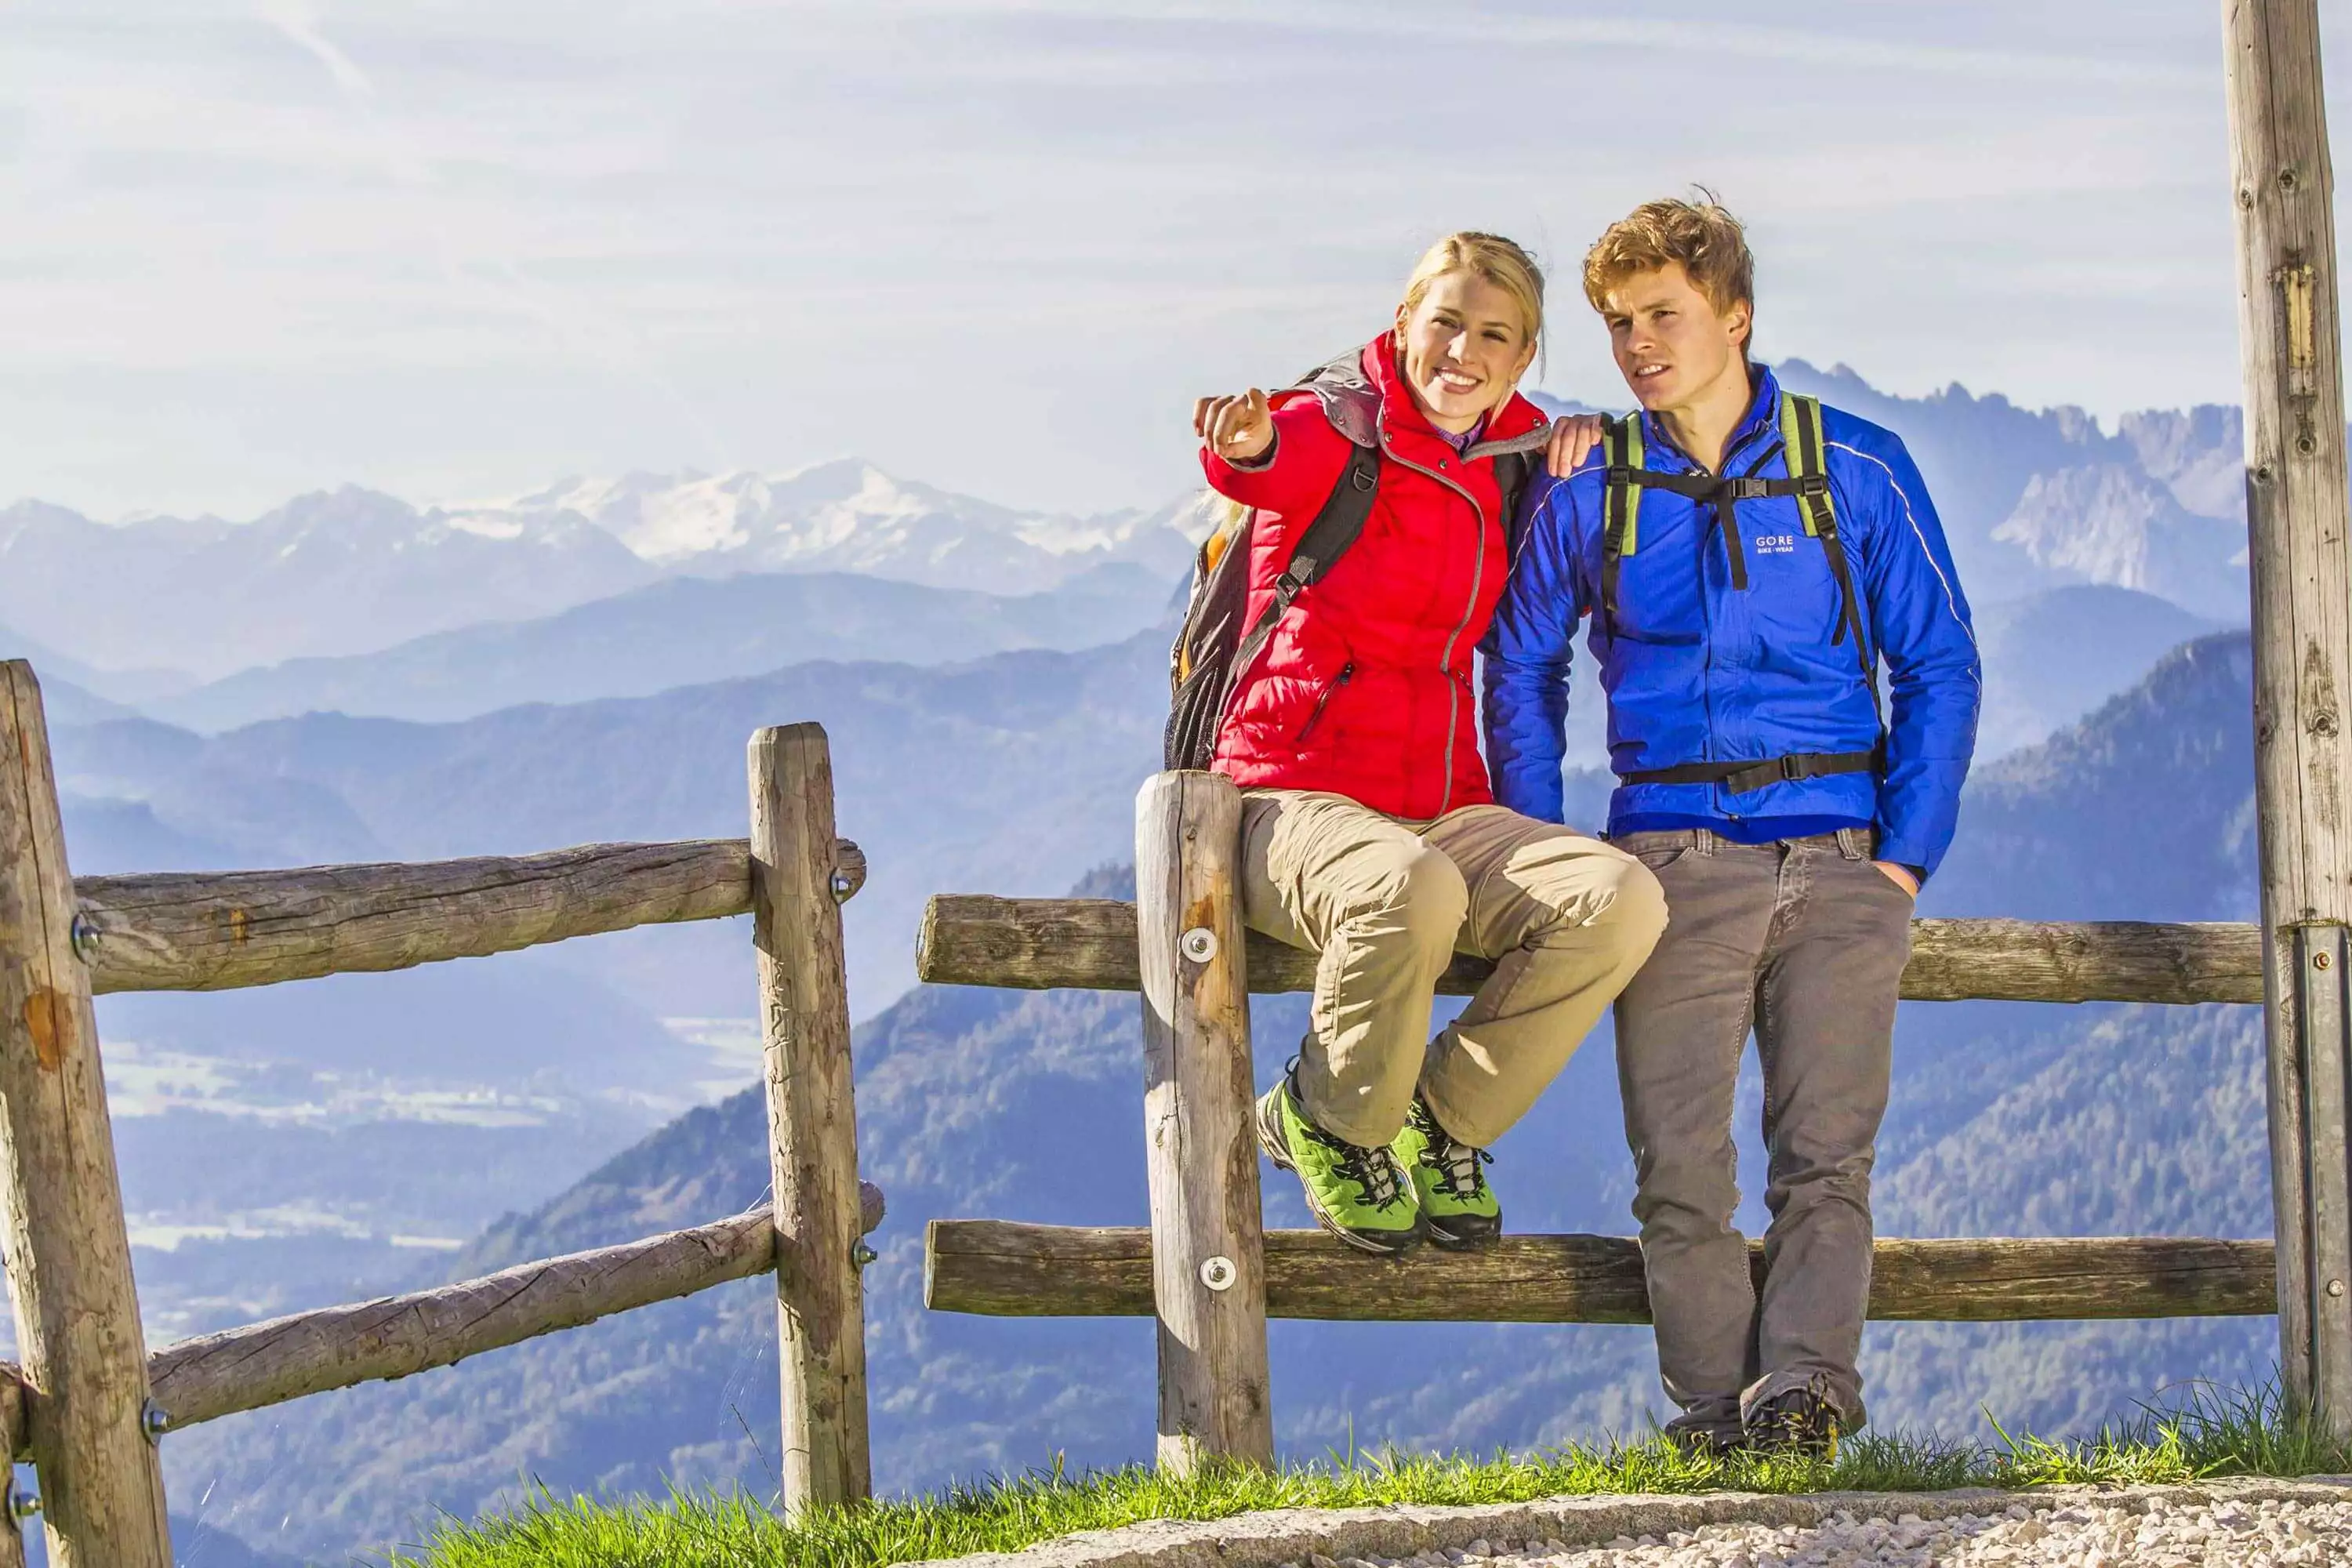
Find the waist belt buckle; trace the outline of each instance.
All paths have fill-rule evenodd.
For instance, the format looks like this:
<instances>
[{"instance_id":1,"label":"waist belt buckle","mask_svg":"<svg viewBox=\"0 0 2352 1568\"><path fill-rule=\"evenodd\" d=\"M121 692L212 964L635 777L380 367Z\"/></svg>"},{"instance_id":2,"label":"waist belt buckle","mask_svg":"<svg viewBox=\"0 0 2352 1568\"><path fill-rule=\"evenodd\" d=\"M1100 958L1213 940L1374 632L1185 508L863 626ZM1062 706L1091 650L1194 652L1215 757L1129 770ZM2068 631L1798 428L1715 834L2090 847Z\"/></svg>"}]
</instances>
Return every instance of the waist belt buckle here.
<instances>
[{"instance_id":1,"label":"waist belt buckle","mask_svg":"<svg viewBox=\"0 0 2352 1568\"><path fill-rule=\"evenodd\" d=\"M1798 782L1809 776L1803 766L1806 758L1797 754L1787 754L1779 759L1779 770L1781 780L1785 782Z\"/></svg>"}]
</instances>

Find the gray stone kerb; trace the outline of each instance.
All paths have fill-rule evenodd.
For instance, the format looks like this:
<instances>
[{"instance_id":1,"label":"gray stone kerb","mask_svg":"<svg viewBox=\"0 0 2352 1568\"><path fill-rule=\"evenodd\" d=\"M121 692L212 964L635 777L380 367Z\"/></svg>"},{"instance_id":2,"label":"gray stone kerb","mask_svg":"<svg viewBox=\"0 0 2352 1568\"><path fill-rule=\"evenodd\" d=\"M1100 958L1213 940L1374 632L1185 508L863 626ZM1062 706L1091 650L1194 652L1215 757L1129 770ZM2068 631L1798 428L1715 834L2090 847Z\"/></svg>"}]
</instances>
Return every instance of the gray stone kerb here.
<instances>
[{"instance_id":1,"label":"gray stone kerb","mask_svg":"<svg viewBox=\"0 0 2352 1568\"><path fill-rule=\"evenodd\" d=\"M1843 1511L1859 1520L1915 1514L1923 1520L2000 1512L2018 1503L2038 1511L2079 1504L2134 1508L2160 1498L2168 1506L2273 1502L2336 1503L2352 1500L2352 1475L2294 1480L2233 1479L2170 1486L2068 1486L2008 1490L1976 1489L1935 1492L1832 1492L1790 1495L1733 1493L1554 1497L1529 1502L1454 1507L1389 1505L1364 1509L1268 1510L1207 1521L1148 1521L1111 1530L1081 1532L1013 1552L979 1553L948 1560L960 1568L1278 1568L1318 1553L1328 1558L1405 1558L1425 1550L1462 1550L1475 1542L1558 1541L1571 1549L1601 1545L1619 1536L1659 1536L1723 1524L1820 1527Z\"/></svg>"}]
</instances>

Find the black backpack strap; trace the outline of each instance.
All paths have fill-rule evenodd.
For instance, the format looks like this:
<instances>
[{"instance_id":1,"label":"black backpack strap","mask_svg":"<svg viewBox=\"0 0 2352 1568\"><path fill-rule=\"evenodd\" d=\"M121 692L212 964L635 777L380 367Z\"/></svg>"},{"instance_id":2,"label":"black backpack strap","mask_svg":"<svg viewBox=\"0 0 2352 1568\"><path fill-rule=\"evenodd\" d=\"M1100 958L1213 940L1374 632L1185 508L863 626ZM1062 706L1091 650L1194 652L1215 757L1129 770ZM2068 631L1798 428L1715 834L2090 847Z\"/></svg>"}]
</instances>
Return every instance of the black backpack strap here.
<instances>
[{"instance_id":1,"label":"black backpack strap","mask_svg":"<svg viewBox=\"0 0 2352 1568\"><path fill-rule=\"evenodd\" d=\"M1507 563L1516 564L1525 538L1519 505L1532 471L1533 459L1528 452L1508 451L1493 458L1494 476L1500 494L1501 523L1505 541Z\"/></svg>"},{"instance_id":2,"label":"black backpack strap","mask_svg":"<svg viewBox=\"0 0 2352 1568\"><path fill-rule=\"evenodd\" d=\"M1603 504L1602 558L1600 590L1600 612L1606 636L1613 641L1617 635L1618 589L1621 558L1638 549L1639 476L1645 458L1638 414L1604 421L1603 442L1607 466Z\"/></svg>"},{"instance_id":3,"label":"black backpack strap","mask_svg":"<svg viewBox=\"0 0 2352 1568\"><path fill-rule=\"evenodd\" d=\"M1806 531L1820 541L1841 596L1841 618L1831 641L1835 647L1850 631L1876 701L1875 662L1868 642L1867 625L1840 532L1827 472L1821 406L1817 399L1783 393L1781 421L1787 468L1804 518Z\"/></svg>"},{"instance_id":4,"label":"black backpack strap","mask_svg":"<svg viewBox=\"0 0 2352 1568\"><path fill-rule=\"evenodd\" d=\"M1238 681L1301 592L1320 579L1360 536L1376 500L1380 458L1378 449L1350 444L1350 457L1331 493L1294 547L1288 566L1276 578L1274 599L1236 648L1231 666L1231 680Z\"/></svg>"},{"instance_id":5,"label":"black backpack strap","mask_svg":"<svg viewBox=\"0 0 2352 1568\"><path fill-rule=\"evenodd\" d=\"M1537 454L1546 451L1554 430L1551 421L1514 437L1475 441L1462 452L1465 461L1491 459L1493 478L1499 494L1499 519L1507 551L1506 562L1516 563L1524 541L1518 505L1535 471Z\"/></svg>"}]
</instances>

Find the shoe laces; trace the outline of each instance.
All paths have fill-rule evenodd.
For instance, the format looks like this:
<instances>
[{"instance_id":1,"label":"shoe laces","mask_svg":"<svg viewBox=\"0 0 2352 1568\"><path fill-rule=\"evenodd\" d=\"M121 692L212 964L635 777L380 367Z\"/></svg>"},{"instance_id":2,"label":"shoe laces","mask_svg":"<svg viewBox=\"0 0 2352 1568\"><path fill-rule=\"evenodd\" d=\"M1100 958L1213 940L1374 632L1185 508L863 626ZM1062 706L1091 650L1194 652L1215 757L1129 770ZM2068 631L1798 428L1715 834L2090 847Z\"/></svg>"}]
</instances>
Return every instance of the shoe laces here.
<instances>
[{"instance_id":1,"label":"shoe laces","mask_svg":"<svg viewBox=\"0 0 2352 1568\"><path fill-rule=\"evenodd\" d=\"M1308 1121L1304 1125L1307 1137L1338 1154L1337 1170L1342 1177L1357 1185L1365 1205L1382 1210L1400 1201L1404 1187L1402 1173L1388 1149L1356 1145L1340 1139Z\"/></svg>"},{"instance_id":2,"label":"shoe laces","mask_svg":"<svg viewBox=\"0 0 2352 1568\"><path fill-rule=\"evenodd\" d=\"M1445 1131L1426 1107L1416 1102L1411 1114L1417 1128L1423 1133L1424 1144L1421 1161L1437 1174L1437 1179L1451 1197L1466 1201L1479 1196L1486 1186L1481 1165L1493 1163L1493 1156L1487 1150L1460 1142Z\"/></svg>"},{"instance_id":3,"label":"shoe laces","mask_svg":"<svg viewBox=\"0 0 2352 1568\"><path fill-rule=\"evenodd\" d=\"M1833 1457L1840 1439L1843 1422L1834 1402L1830 1398L1827 1375L1815 1372L1803 1385L1783 1391L1763 1405L1757 1426L1761 1431L1798 1440L1825 1442Z\"/></svg>"}]
</instances>

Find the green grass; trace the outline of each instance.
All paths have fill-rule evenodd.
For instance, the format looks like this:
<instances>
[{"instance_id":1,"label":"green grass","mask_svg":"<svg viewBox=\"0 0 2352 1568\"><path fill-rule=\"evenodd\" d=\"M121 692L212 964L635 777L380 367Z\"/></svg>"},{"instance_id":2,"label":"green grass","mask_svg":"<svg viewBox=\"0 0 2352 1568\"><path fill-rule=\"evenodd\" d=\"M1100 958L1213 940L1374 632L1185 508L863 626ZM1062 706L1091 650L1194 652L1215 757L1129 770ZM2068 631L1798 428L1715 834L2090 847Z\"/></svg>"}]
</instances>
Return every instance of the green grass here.
<instances>
[{"instance_id":1,"label":"green grass","mask_svg":"<svg viewBox=\"0 0 2352 1568\"><path fill-rule=\"evenodd\" d=\"M2240 1475L2290 1476L2352 1471L2352 1450L2280 1409L2274 1389L2235 1393L2193 1385L2181 1401L2079 1440L2053 1441L1991 1425L1992 1441L1975 1443L1864 1434L1843 1444L1833 1461L1740 1456L1727 1460L1684 1458L1659 1437L1483 1459L1351 1452L1273 1474L1234 1468L1173 1480L1139 1467L1069 1476L1055 1468L856 1509L826 1511L788 1525L747 1496L679 1496L661 1504L611 1506L541 1493L513 1511L469 1525L451 1521L421 1547L391 1559L405 1568L867 1568L975 1552L1013 1550L1066 1533L1154 1520L1210 1520L1265 1509L1517 1502L1565 1494L1938 1489L1974 1485L2017 1489L2080 1482L2158 1483Z\"/></svg>"}]
</instances>

